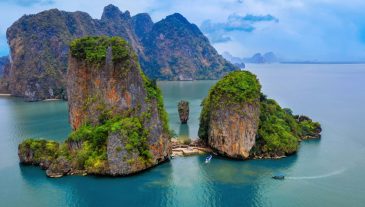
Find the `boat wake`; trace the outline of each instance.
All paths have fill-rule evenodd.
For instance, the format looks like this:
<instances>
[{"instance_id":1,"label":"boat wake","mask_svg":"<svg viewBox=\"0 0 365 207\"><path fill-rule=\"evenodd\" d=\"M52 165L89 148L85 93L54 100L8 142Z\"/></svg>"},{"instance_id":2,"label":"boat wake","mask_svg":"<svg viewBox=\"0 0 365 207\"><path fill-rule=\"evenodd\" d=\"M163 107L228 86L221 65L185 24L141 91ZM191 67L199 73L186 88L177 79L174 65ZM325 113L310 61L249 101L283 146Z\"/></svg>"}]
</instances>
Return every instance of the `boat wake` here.
<instances>
[{"instance_id":1,"label":"boat wake","mask_svg":"<svg viewBox=\"0 0 365 207\"><path fill-rule=\"evenodd\" d=\"M285 177L285 179L296 180L300 180L313 179L317 179L324 178L336 175L341 174L347 170L345 169L340 169L342 170L333 171L333 172L321 175L314 176L310 176L296 177Z\"/></svg>"}]
</instances>

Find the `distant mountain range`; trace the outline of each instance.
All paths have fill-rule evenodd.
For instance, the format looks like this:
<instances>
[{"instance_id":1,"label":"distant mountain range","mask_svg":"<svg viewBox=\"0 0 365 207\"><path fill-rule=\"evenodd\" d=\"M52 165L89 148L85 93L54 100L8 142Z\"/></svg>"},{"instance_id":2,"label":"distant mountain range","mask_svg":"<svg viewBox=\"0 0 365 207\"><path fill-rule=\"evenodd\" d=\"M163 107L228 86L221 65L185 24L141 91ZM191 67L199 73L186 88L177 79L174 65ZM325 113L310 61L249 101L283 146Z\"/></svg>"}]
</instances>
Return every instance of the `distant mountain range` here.
<instances>
[{"instance_id":1,"label":"distant mountain range","mask_svg":"<svg viewBox=\"0 0 365 207\"><path fill-rule=\"evenodd\" d=\"M307 60L303 61L282 61L279 63L286 64L365 64L365 61L326 61L310 60Z\"/></svg>"},{"instance_id":2,"label":"distant mountain range","mask_svg":"<svg viewBox=\"0 0 365 207\"><path fill-rule=\"evenodd\" d=\"M232 55L228 52L225 52L221 55L229 61L238 66L242 67L246 63L265 64L275 63L280 62L280 59L272 52L268 52L263 54L259 53L254 54L252 57L244 58L236 57Z\"/></svg>"},{"instance_id":3,"label":"distant mountain range","mask_svg":"<svg viewBox=\"0 0 365 207\"><path fill-rule=\"evenodd\" d=\"M235 65L241 68L245 68L245 63L264 64L276 63L287 64L365 64L365 61L335 61L337 60L332 61L312 60L291 60L280 58L279 58L272 52L268 52L263 54L259 53L254 54L252 57L244 58L236 57L232 55L228 52L223 52L222 56L229 61Z\"/></svg>"},{"instance_id":4,"label":"distant mountain range","mask_svg":"<svg viewBox=\"0 0 365 207\"><path fill-rule=\"evenodd\" d=\"M94 19L88 14L84 12L68 12L55 9L44 11L34 15L25 15L15 22L7 31L7 37L10 48L12 61L11 70L5 77L8 86L8 90L12 95L23 97L30 101L34 101L52 98L66 98L65 78L67 66L69 43L75 38L86 36L120 36L127 40L136 52L140 61L142 70L152 79L165 80L185 80L208 79L217 79L231 71L240 69L220 56L196 25L192 24L180 14L176 13L168 16L157 23L153 23L150 16L144 13L131 16L128 11L122 12L113 5L108 5L104 9L101 19Z\"/></svg>"}]
</instances>

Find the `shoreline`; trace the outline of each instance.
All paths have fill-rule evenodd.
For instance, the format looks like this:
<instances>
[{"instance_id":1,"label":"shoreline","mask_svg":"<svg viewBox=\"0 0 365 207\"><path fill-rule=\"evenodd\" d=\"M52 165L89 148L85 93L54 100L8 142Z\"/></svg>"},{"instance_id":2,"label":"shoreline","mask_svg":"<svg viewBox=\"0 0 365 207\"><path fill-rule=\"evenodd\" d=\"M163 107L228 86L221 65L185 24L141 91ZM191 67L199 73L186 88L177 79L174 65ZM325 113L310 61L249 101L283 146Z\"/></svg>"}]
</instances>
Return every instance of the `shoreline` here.
<instances>
[{"instance_id":1,"label":"shoreline","mask_svg":"<svg viewBox=\"0 0 365 207\"><path fill-rule=\"evenodd\" d=\"M189 156L200 155L208 153L212 153L212 154L216 155L216 154L211 148L207 146L200 140L192 140L191 143L187 144L180 142L182 141L176 138L172 138L171 140L172 146L172 150L171 157L184 157Z\"/></svg>"},{"instance_id":2,"label":"shoreline","mask_svg":"<svg viewBox=\"0 0 365 207\"><path fill-rule=\"evenodd\" d=\"M61 101L63 99L43 99L45 100L41 100L46 102L49 101Z\"/></svg>"},{"instance_id":3,"label":"shoreline","mask_svg":"<svg viewBox=\"0 0 365 207\"><path fill-rule=\"evenodd\" d=\"M54 99L50 98L52 99L37 100L34 102L43 101L61 101L64 99L52 98ZM12 96L12 94L8 93L0 93L0 97L18 97L16 96ZM24 100L26 99L23 97L19 97L22 98Z\"/></svg>"},{"instance_id":4,"label":"shoreline","mask_svg":"<svg viewBox=\"0 0 365 207\"><path fill-rule=\"evenodd\" d=\"M42 169L46 171L46 175L51 178L59 178L65 176L90 176L88 175L99 177L125 177L130 176L141 173L162 163L170 161L176 157L186 157L197 156L206 154L210 154L215 156L219 156L222 158L230 160L238 160L242 161L251 160L263 160L268 159L275 160L285 158L296 153L289 154L283 155L277 155L263 154L251 155L245 159L239 159L227 157L218 153L213 149L206 145L204 141L200 140L193 140L189 143L183 143L185 142L176 138L172 138L171 141L172 147L171 145L172 154L163 161L149 167L141 171L125 175L120 175L100 174L88 173L87 170L70 169L69 171L65 173L59 172L53 173L48 170L50 166L46 163L24 162L21 161L20 164L25 165L39 166Z\"/></svg>"},{"instance_id":5,"label":"shoreline","mask_svg":"<svg viewBox=\"0 0 365 207\"><path fill-rule=\"evenodd\" d=\"M190 144L185 144L181 142L182 141L176 138L172 138L171 140L172 146L172 151L171 156L172 158L177 157L185 157L201 155L206 154L212 154L215 156L219 156L219 154L212 149L199 139L195 140L192 140ZM245 159L238 159L221 156L222 157L227 159L238 160L265 160L269 159L273 160L282 159L287 157L293 154L298 153L296 152L293 153L288 155L289 154L281 155L277 155L263 154L251 155L247 158Z\"/></svg>"}]
</instances>

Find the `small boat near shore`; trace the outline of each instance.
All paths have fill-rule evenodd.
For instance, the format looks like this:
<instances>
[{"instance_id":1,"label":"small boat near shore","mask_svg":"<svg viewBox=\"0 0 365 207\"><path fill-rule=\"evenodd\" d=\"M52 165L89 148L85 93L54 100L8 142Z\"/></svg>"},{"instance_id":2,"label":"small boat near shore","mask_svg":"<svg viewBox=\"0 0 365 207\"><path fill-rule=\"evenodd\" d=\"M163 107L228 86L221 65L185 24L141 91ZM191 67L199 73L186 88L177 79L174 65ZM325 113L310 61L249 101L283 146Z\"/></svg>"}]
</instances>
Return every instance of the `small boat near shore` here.
<instances>
[{"instance_id":1,"label":"small boat near shore","mask_svg":"<svg viewBox=\"0 0 365 207\"><path fill-rule=\"evenodd\" d=\"M210 156L206 157L205 163L209 163L212 158L212 155L208 155Z\"/></svg>"},{"instance_id":2,"label":"small boat near shore","mask_svg":"<svg viewBox=\"0 0 365 207\"><path fill-rule=\"evenodd\" d=\"M285 179L285 175L283 173L280 173L273 175L272 178L278 180L284 180Z\"/></svg>"}]
</instances>

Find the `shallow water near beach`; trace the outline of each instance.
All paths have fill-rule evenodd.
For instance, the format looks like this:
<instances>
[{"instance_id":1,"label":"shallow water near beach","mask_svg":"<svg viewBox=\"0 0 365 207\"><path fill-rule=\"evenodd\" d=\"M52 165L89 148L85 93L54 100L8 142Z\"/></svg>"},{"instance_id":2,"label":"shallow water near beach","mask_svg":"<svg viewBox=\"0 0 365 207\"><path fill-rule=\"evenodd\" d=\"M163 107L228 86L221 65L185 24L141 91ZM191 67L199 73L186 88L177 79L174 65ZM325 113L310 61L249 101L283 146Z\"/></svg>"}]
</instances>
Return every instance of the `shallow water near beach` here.
<instances>
[{"instance_id":1,"label":"shallow water near beach","mask_svg":"<svg viewBox=\"0 0 365 207\"><path fill-rule=\"evenodd\" d=\"M295 155L279 160L263 160L237 161L214 157L209 164L204 164L205 156L177 158L135 176L120 178L69 176L58 179L46 178L45 172L36 167L22 166L18 165L17 144L27 137L39 137L52 138L62 142L71 130L68 123L67 103L62 101L27 103L18 98L0 97L0 206L176 206L335 206L363 206L365 199L364 195L365 189L365 137L364 133L365 113L365 65L313 65L273 64L271 65L248 65L247 69L255 73L260 80L265 94L275 99L284 107L291 107L295 113L305 114L317 121L321 122L323 128L322 139L302 142L299 152ZM164 94L165 105L170 117L170 126L178 135L196 138L199 124L200 103L215 81L187 81L185 82L158 82ZM190 104L190 117L188 125L180 125L177 110L177 104L181 99L188 100ZM288 179L281 181L271 179L272 173L283 172Z\"/></svg>"}]
</instances>

